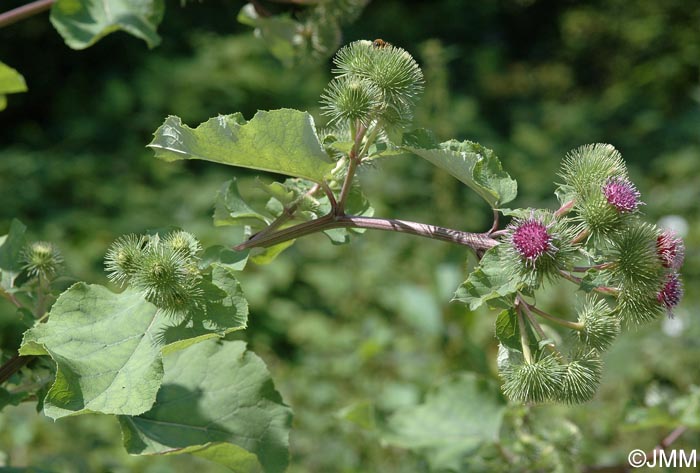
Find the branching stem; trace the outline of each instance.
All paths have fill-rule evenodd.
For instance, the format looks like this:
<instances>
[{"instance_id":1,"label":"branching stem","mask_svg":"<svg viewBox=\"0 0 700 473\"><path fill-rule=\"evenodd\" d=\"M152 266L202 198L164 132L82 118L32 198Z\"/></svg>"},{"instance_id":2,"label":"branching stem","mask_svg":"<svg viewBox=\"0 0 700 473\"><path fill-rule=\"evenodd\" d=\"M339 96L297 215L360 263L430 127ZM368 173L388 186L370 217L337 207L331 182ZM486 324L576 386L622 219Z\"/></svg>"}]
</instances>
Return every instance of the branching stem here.
<instances>
[{"instance_id":1,"label":"branching stem","mask_svg":"<svg viewBox=\"0 0 700 473\"><path fill-rule=\"evenodd\" d=\"M38 0L33 2L16 8L0 14L0 28L7 26L47 10L51 7L56 0Z\"/></svg>"},{"instance_id":2,"label":"branching stem","mask_svg":"<svg viewBox=\"0 0 700 473\"><path fill-rule=\"evenodd\" d=\"M534 305L528 304L527 302L523 301L524 304L528 310L533 312L542 317L558 325L578 331L582 331L585 329L584 324L578 322L574 322L557 317L550 314L538 308Z\"/></svg>"},{"instance_id":3,"label":"branching stem","mask_svg":"<svg viewBox=\"0 0 700 473\"><path fill-rule=\"evenodd\" d=\"M255 237L234 247L236 252L255 247L265 248L317 232L335 228L361 228L405 233L469 247L475 250L487 250L499 244L499 242L491 238L486 234L465 232L432 225L402 220L344 215L336 215L330 213L322 217L274 232L270 234Z\"/></svg>"}]
</instances>

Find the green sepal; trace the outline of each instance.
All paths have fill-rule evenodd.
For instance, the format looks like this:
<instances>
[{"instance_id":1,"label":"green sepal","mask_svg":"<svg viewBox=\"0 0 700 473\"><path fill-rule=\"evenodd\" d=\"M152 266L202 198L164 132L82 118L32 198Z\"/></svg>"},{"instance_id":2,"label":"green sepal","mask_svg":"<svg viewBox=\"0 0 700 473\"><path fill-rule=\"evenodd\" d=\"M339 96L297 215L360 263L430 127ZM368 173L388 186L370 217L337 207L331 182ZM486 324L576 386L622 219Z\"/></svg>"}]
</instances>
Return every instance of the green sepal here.
<instances>
[{"instance_id":1,"label":"green sepal","mask_svg":"<svg viewBox=\"0 0 700 473\"><path fill-rule=\"evenodd\" d=\"M282 473L288 464L288 439L291 422L291 412L275 389L264 362L252 352L247 351L245 343L238 341L206 341L165 356L163 384L151 409L139 416L119 416L126 451L131 454L148 455L190 453L221 464L236 472Z\"/></svg>"},{"instance_id":2,"label":"green sepal","mask_svg":"<svg viewBox=\"0 0 700 473\"><path fill-rule=\"evenodd\" d=\"M401 148L425 159L444 170L468 186L484 199L493 208L497 208L501 205L514 199L517 194L517 182L510 177L503 169L501 163L492 150L470 141L462 141L452 140L441 143L437 143L433 134L426 130L416 130L403 136L403 144Z\"/></svg>"},{"instance_id":3,"label":"green sepal","mask_svg":"<svg viewBox=\"0 0 700 473\"><path fill-rule=\"evenodd\" d=\"M94 44L103 37L115 31L122 30L145 41L151 49L160 43L160 38L156 31L163 17L165 7L163 0L59 0L52 6L50 18L51 22L69 47L76 49L84 49Z\"/></svg>"},{"instance_id":4,"label":"green sepal","mask_svg":"<svg viewBox=\"0 0 700 473\"><path fill-rule=\"evenodd\" d=\"M335 164L325 151L317 135L313 118L309 113L288 109L258 111L252 119L246 122L240 113L212 118L193 129L183 124L179 117L169 116L154 134L154 139L148 146L154 149L156 157L169 161L184 159L196 159L299 177L319 183L332 170Z\"/></svg>"}]
</instances>

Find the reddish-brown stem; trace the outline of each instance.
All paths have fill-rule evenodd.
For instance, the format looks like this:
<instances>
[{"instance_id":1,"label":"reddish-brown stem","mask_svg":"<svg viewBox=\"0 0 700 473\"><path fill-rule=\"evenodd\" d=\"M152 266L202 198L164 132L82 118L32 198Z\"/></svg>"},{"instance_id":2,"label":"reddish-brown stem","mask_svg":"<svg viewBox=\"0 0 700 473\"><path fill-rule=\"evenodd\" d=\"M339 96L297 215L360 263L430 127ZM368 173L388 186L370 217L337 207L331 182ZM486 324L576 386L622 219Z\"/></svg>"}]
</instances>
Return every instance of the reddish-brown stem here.
<instances>
[{"instance_id":1,"label":"reddish-brown stem","mask_svg":"<svg viewBox=\"0 0 700 473\"><path fill-rule=\"evenodd\" d=\"M11 358L0 367L0 385L4 384L12 375L18 371L30 361L35 357L33 356L25 356L15 355Z\"/></svg>"},{"instance_id":2,"label":"reddish-brown stem","mask_svg":"<svg viewBox=\"0 0 700 473\"><path fill-rule=\"evenodd\" d=\"M487 250L499 244L497 240L492 239L486 234L465 232L432 225L402 220L344 215L335 215L331 213L317 219L280 230L264 236L246 241L234 247L236 252L255 247L268 247L314 233L335 228L362 228L396 232L410 234L470 247L475 250Z\"/></svg>"},{"instance_id":3,"label":"reddish-brown stem","mask_svg":"<svg viewBox=\"0 0 700 473\"><path fill-rule=\"evenodd\" d=\"M7 26L47 10L51 7L56 0L38 0L33 2L0 14L0 28Z\"/></svg>"}]
</instances>

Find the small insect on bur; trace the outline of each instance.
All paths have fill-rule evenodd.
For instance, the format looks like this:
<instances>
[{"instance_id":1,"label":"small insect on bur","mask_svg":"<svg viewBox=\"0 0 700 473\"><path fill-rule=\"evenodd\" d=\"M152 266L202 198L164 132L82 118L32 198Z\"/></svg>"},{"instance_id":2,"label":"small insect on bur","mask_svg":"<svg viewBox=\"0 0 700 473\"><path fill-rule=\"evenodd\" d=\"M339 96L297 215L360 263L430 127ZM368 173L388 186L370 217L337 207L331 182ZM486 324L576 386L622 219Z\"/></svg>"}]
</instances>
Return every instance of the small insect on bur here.
<instances>
[{"instance_id":1,"label":"small insect on bur","mask_svg":"<svg viewBox=\"0 0 700 473\"><path fill-rule=\"evenodd\" d=\"M372 43L373 47L378 48L384 48L392 45L390 43L378 38L379 39L375 39Z\"/></svg>"}]
</instances>

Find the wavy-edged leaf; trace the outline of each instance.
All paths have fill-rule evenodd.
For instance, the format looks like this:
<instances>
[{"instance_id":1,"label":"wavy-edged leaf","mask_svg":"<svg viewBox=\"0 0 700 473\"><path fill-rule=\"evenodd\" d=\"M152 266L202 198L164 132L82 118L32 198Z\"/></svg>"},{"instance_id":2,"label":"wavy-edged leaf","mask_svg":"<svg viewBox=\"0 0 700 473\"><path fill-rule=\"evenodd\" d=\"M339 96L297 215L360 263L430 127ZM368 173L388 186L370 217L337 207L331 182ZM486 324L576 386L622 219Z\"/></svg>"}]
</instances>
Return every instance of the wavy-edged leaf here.
<instances>
[{"instance_id":1,"label":"wavy-edged leaf","mask_svg":"<svg viewBox=\"0 0 700 473\"><path fill-rule=\"evenodd\" d=\"M116 294L101 286L77 283L61 295L52 307L49 320L25 332L20 355L50 355L57 365L56 380L47 395L44 405L46 415L55 419L66 416L90 412L137 415L148 410L154 402L163 373L158 332L166 326L156 307L145 300L138 292L131 290Z\"/></svg>"},{"instance_id":2,"label":"wavy-edged leaf","mask_svg":"<svg viewBox=\"0 0 700 473\"><path fill-rule=\"evenodd\" d=\"M46 395L44 406L46 415L55 419L66 416L95 412L110 414L137 415L147 411L155 400L163 376L162 353L170 353L211 338L222 337L232 331L245 328L247 323L247 305L232 269L217 265L202 283L207 306L190 314L187 319L179 323L163 314L157 307L145 300L140 292L130 289L118 294L98 285L75 284L61 295L52 307L49 320L25 332L20 355L49 355L57 365L56 379Z\"/></svg>"},{"instance_id":3,"label":"wavy-edged leaf","mask_svg":"<svg viewBox=\"0 0 700 473\"><path fill-rule=\"evenodd\" d=\"M497 245L486 252L480 262L479 266L472 272L468 278L457 290L453 299L468 304L471 310L475 310L486 302L491 308L510 308L514 296L522 284L519 278L515 277L504 267L501 245Z\"/></svg>"},{"instance_id":4,"label":"wavy-edged leaf","mask_svg":"<svg viewBox=\"0 0 700 473\"><path fill-rule=\"evenodd\" d=\"M304 178L320 183L334 166L321 144L316 132L313 117L306 112L288 109L260 111L247 123L240 113L215 117L193 129L183 124L179 117L169 116L162 125L154 134L154 139L148 146L154 149L156 157L170 161L181 159L197 159Z\"/></svg>"},{"instance_id":5,"label":"wavy-edged leaf","mask_svg":"<svg viewBox=\"0 0 700 473\"><path fill-rule=\"evenodd\" d=\"M54 26L61 35L68 46L74 49L84 49L94 44L103 37L118 30L122 30L145 41L151 49L160 43L160 38L157 33L157 28L163 18L164 10L164 0L59 0L52 6L50 20Z\"/></svg>"},{"instance_id":6,"label":"wavy-edged leaf","mask_svg":"<svg viewBox=\"0 0 700 473\"><path fill-rule=\"evenodd\" d=\"M0 111L5 110L7 102L6 94L25 92L27 91L26 83L22 75L16 70L1 62L0 63Z\"/></svg>"},{"instance_id":7,"label":"wavy-edged leaf","mask_svg":"<svg viewBox=\"0 0 700 473\"><path fill-rule=\"evenodd\" d=\"M181 324L164 328L160 336L162 340L166 345L162 353L166 354L212 338L220 338L231 332L247 328L248 312L248 303L244 296L240 285L235 276L236 269L229 264L212 263L212 271L202 283L203 295L206 304L203 309L192 314Z\"/></svg>"},{"instance_id":8,"label":"wavy-edged leaf","mask_svg":"<svg viewBox=\"0 0 700 473\"><path fill-rule=\"evenodd\" d=\"M264 362L253 353L246 350L245 342L236 341L207 341L166 356L164 361L165 376L154 407L144 414L133 417L123 416L119 418L127 451L132 454L169 454L192 453L222 464L236 472L255 472L276 473L284 471L288 462L288 439L291 422L291 412L275 389Z\"/></svg>"},{"instance_id":9,"label":"wavy-edged leaf","mask_svg":"<svg viewBox=\"0 0 700 473\"><path fill-rule=\"evenodd\" d=\"M384 440L393 445L410 449L425 455L432 470L464 471L462 466L468 459L483 443L496 440L501 426L505 405L500 396L496 387L472 373L463 373L446 381L428 394L423 404L400 409L389 419L388 430L384 435Z\"/></svg>"},{"instance_id":10,"label":"wavy-edged leaf","mask_svg":"<svg viewBox=\"0 0 700 473\"><path fill-rule=\"evenodd\" d=\"M493 208L497 208L501 205L514 199L517 194L517 182L510 177L503 169L500 161L493 151L479 144L467 140L460 142L456 140L451 140L438 144L431 132L427 130L416 130L404 136L401 148L425 159L444 170L471 188L485 200Z\"/></svg>"}]
</instances>

